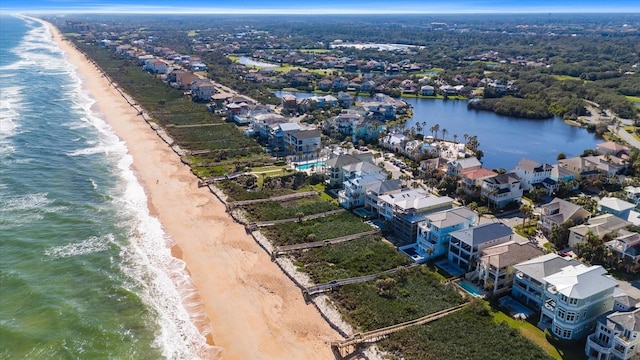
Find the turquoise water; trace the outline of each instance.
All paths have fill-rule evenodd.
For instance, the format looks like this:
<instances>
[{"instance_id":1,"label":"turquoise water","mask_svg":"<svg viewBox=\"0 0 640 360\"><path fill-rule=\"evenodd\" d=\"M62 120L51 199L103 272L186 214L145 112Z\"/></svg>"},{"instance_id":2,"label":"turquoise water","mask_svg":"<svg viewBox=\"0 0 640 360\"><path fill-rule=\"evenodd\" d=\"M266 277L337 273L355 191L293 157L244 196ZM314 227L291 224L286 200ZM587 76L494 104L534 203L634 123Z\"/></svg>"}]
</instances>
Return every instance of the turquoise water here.
<instances>
[{"instance_id":1,"label":"turquoise water","mask_svg":"<svg viewBox=\"0 0 640 360\"><path fill-rule=\"evenodd\" d=\"M310 169L313 167L318 170L323 166L325 165L325 162L323 161L318 161L314 162L301 164L295 166L297 170L305 170Z\"/></svg>"},{"instance_id":2,"label":"turquoise water","mask_svg":"<svg viewBox=\"0 0 640 360\"><path fill-rule=\"evenodd\" d=\"M458 285L470 294L476 297L484 296L483 292L474 285L471 283L465 280L458 282Z\"/></svg>"},{"instance_id":3,"label":"turquoise water","mask_svg":"<svg viewBox=\"0 0 640 360\"><path fill-rule=\"evenodd\" d=\"M192 323L182 301L193 289L180 261L171 257L168 240L156 218L149 217L146 195L130 169L131 159L124 145L92 108L94 102L83 89L81 81L43 25L30 19L1 16L0 21L0 174L0 359L118 359L197 358L208 351L204 339Z\"/></svg>"}]
</instances>

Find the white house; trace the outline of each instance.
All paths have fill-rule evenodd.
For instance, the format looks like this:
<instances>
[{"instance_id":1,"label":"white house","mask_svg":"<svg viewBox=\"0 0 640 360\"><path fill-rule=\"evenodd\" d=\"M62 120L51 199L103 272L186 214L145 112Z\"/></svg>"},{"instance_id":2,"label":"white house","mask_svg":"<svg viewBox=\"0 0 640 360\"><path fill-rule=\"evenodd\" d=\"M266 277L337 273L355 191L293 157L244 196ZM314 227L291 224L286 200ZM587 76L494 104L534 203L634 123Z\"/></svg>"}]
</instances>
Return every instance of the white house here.
<instances>
[{"instance_id":1,"label":"white house","mask_svg":"<svg viewBox=\"0 0 640 360\"><path fill-rule=\"evenodd\" d=\"M386 174L379 172L370 175L368 174L361 176L356 176L350 179L344 181L343 186L344 188L338 192L338 201L341 206L347 209L351 209L365 206L366 199L366 191L367 187L376 183L381 183L386 180ZM363 162L358 164L364 164ZM370 164L374 166L376 165Z\"/></svg>"},{"instance_id":2,"label":"white house","mask_svg":"<svg viewBox=\"0 0 640 360\"><path fill-rule=\"evenodd\" d=\"M478 159L474 157L470 157L468 158L454 160L448 163L448 167L447 172L448 174L456 176L460 175L465 172L482 168L482 163Z\"/></svg>"},{"instance_id":3,"label":"white house","mask_svg":"<svg viewBox=\"0 0 640 360\"><path fill-rule=\"evenodd\" d=\"M521 181L521 186L523 190L528 191L532 189L533 185L541 183L547 178L551 178L552 174L553 166L549 164L542 164L532 160L522 159L516 166L513 172L518 175Z\"/></svg>"},{"instance_id":4,"label":"white house","mask_svg":"<svg viewBox=\"0 0 640 360\"><path fill-rule=\"evenodd\" d=\"M507 173L484 179L482 183L481 194L487 197L489 203L498 208L502 208L513 202L521 202L523 191L520 179L515 173Z\"/></svg>"},{"instance_id":5,"label":"white house","mask_svg":"<svg viewBox=\"0 0 640 360\"><path fill-rule=\"evenodd\" d=\"M589 266L582 264L578 265L565 267L559 272L544 278L545 289L542 300L541 314L538 327L542 329L549 329L551 333L561 339L568 340L577 340L585 338L592 330L597 318L613 308L613 294L618 282L606 274L606 270L601 266Z\"/></svg>"}]
</instances>

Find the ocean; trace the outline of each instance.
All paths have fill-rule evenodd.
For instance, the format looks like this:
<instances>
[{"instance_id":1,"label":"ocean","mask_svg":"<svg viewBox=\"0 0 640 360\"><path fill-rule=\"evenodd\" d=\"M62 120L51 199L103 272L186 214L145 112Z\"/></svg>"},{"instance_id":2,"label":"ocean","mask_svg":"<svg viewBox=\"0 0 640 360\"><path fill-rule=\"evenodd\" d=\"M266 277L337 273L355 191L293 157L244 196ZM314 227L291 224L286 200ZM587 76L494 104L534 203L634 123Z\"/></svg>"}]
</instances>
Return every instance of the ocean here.
<instances>
[{"instance_id":1,"label":"ocean","mask_svg":"<svg viewBox=\"0 0 640 360\"><path fill-rule=\"evenodd\" d=\"M184 306L194 290L181 261L171 256L170 242L157 219L149 215L146 195L130 167L132 162L125 146L92 108L94 101L83 88L80 78L53 41L47 27L33 19L3 15L0 19L0 223L0 359L192 359L209 356L212 350L194 324Z\"/></svg>"}]
</instances>

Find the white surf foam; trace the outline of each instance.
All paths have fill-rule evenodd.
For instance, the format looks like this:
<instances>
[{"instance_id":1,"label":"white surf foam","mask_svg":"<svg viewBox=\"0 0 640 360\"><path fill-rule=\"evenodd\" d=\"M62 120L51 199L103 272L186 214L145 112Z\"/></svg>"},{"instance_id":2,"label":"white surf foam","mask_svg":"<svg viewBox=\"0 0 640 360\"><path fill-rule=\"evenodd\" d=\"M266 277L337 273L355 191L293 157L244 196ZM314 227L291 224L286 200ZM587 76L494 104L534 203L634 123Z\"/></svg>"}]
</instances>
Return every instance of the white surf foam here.
<instances>
[{"instance_id":1,"label":"white surf foam","mask_svg":"<svg viewBox=\"0 0 640 360\"><path fill-rule=\"evenodd\" d=\"M71 95L80 112L85 114L79 122L88 124L97 130L99 142L90 148L71 152L72 156L103 152L108 149L109 159L116 161L122 182L113 197L123 212L122 218L130 220L127 225L131 228L130 243L123 246L120 255L123 260L123 271L131 280L130 288L139 295L145 304L157 314L155 320L159 327L154 345L160 348L166 358L175 359L220 358L221 349L207 344L206 340L194 323L202 324L206 318L200 301L192 299L197 291L186 271L184 262L173 257L170 250L171 242L164 232L158 219L149 214L146 195L131 169L132 159L123 143L113 133L110 126L92 111L94 101L84 89L82 82L74 67L65 61L61 71L71 69L70 76L74 79L71 86L64 89L65 96ZM55 255L74 254L102 249L104 241L88 239L78 244L68 244L51 253ZM56 46L50 39L48 29L44 31L33 31L29 33L37 42L40 36L45 38L49 45ZM41 60L43 56L51 56L60 61L55 50L50 54L28 54L25 61ZM210 331L204 327L203 331L206 335ZM186 306L190 308L191 312L187 312Z\"/></svg>"},{"instance_id":2,"label":"white surf foam","mask_svg":"<svg viewBox=\"0 0 640 360\"><path fill-rule=\"evenodd\" d=\"M23 94L22 96L23 86L10 86L0 88L0 140L7 137L14 135L18 126L18 119L23 106Z\"/></svg>"},{"instance_id":3,"label":"white surf foam","mask_svg":"<svg viewBox=\"0 0 640 360\"><path fill-rule=\"evenodd\" d=\"M45 251L45 256L55 259L64 258L72 256L84 255L108 250L110 245L115 243L113 233L98 237L91 237L82 241L69 243L65 245L53 247Z\"/></svg>"}]
</instances>

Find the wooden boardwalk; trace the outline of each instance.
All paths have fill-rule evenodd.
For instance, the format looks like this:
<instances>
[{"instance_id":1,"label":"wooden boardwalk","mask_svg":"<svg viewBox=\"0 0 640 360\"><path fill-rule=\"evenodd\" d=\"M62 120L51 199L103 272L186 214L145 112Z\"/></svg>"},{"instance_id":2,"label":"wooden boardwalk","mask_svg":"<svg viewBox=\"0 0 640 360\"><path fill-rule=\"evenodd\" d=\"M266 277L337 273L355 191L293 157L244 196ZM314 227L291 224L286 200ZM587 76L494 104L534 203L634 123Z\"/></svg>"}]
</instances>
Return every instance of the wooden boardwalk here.
<instances>
[{"instance_id":1,"label":"wooden boardwalk","mask_svg":"<svg viewBox=\"0 0 640 360\"><path fill-rule=\"evenodd\" d=\"M467 303L456 306L416 319L363 333L357 333L344 340L331 342L331 348L343 358L350 355L357 350L358 346L364 343L369 343L378 341L383 338L398 331L414 326L421 325L434 321L456 312L462 309L470 303Z\"/></svg>"},{"instance_id":2,"label":"wooden boardwalk","mask_svg":"<svg viewBox=\"0 0 640 360\"><path fill-rule=\"evenodd\" d=\"M283 254L293 251L321 247L357 239L370 235L378 234L381 232L378 230L372 230L370 231L364 232L337 238L313 242L276 247L271 254L273 259Z\"/></svg>"},{"instance_id":3,"label":"wooden boardwalk","mask_svg":"<svg viewBox=\"0 0 640 360\"><path fill-rule=\"evenodd\" d=\"M241 172L231 174L217 177L213 177L201 180L198 183L198 187L205 187L219 181L226 180L231 180L243 175L248 175L251 173Z\"/></svg>"},{"instance_id":4,"label":"wooden boardwalk","mask_svg":"<svg viewBox=\"0 0 640 360\"><path fill-rule=\"evenodd\" d=\"M277 202L282 202L294 200L307 197L318 195L318 191L309 191L307 192L303 192L284 195L261 199L257 199L229 202L228 206L232 208L238 206L261 203L270 201Z\"/></svg>"},{"instance_id":5,"label":"wooden boardwalk","mask_svg":"<svg viewBox=\"0 0 640 360\"><path fill-rule=\"evenodd\" d=\"M255 222L250 223L245 226L246 230L248 233L256 230L261 227L266 227L284 223L302 221L310 220L340 213L347 211L344 209L337 209L339 210L334 210L326 212L305 216L301 218L293 218L269 221Z\"/></svg>"},{"instance_id":6,"label":"wooden boardwalk","mask_svg":"<svg viewBox=\"0 0 640 360\"><path fill-rule=\"evenodd\" d=\"M351 284L366 282L374 280L379 277L385 275L393 274L401 269L409 269L416 266L420 266L416 262L405 266L402 266L379 273L368 275L344 279L338 280L334 280L327 283L320 284L309 287L303 290L304 297L308 300L312 296L321 293L329 291L340 286Z\"/></svg>"}]
</instances>

